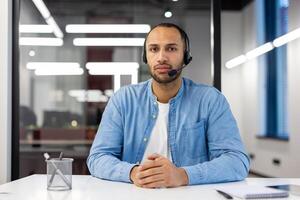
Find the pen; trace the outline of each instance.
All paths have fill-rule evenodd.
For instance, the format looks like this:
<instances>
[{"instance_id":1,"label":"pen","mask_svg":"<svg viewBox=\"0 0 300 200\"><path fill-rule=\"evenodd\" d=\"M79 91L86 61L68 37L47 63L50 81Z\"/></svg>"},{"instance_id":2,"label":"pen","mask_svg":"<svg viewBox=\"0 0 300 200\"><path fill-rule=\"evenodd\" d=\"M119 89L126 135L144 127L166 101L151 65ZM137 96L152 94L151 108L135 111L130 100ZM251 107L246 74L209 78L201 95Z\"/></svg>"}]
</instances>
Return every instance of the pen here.
<instances>
[{"instance_id":1,"label":"pen","mask_svg":"<svg viewBox=\"0 0 300 200\"><path fill-rule=\"evenodd\" d=\"M72 188L71 184L66 177L62 174L61 170L57 168L57 167L53 161L54 160L51 160L49 155L48 153L44 153L44 156L47 161L48 159L50 163L51 163L54 168L54 169L66 184L70 189Z\"/></svg>"},{"instance_id":2,"label":"pen","mask_svg":"<svg viewBox=\"0 0 300 200\"><path fill-rule=\"evenodd\" d=\"M50 184L48 185L51 185L55 176L55 175L57 171L57 169L55 169L52 174L49 182ZM59 160L62 160L63 154L63 152L61 152L59 156Z\"/></svg>"},{"instance_id":3,"label":"pen","mask_svg":"<svg viewBox=\"0 0 300 200\"><path fill-rule=\"evenodd\" d=\"M222 191L218 190L216 190L217 192L227 199L232 199L234 198L230 195Z\"/></svg>"}]
</instances>

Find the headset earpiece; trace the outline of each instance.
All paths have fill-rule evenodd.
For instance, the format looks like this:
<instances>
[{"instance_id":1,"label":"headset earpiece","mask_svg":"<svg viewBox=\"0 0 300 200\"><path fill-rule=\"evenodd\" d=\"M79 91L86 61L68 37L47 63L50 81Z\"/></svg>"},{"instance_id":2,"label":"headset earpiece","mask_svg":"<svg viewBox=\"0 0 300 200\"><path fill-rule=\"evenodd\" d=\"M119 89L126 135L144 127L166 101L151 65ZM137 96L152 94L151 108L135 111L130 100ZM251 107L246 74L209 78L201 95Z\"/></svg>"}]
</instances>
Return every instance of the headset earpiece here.
<instances>
[{"instance_id":1,"label":"headset earpiece","mask_svg":"<svg viewBox=\"0 0 300 200\"><path fill-rule=\"evenodd\" d=\"M184 64L187 65L192 61L192 57L189 51L186 50L184 54Z\"/></svg>"},{"instance_id":2,"label":"headset earpiece","mask_svg":"<svg viewBox=\"0 0 300 200\"><path fill-rule=\"evenodd\" d=\"M147 64L146 50L145 45L144 46L142 55L142 59L145 64Z\"/></svg>"}]
</instances>

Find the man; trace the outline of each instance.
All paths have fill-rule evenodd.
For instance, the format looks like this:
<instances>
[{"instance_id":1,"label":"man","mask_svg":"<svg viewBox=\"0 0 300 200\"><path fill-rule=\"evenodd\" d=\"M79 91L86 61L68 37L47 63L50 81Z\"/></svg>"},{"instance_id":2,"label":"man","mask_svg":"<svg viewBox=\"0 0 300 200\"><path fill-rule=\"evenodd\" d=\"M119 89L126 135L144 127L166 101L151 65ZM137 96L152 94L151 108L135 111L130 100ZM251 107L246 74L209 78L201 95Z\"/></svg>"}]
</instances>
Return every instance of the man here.
<instances>
[{"instance_id":1,"label":"man","mask_svg":"<svg viewBox=\"0 0 300 200\"><path fill-rule=\"evenodd\" d=\"M110 100L106 108L95 139L90 152L87 162L90 171L93 176L114 181L131 182L138 186L148 188L168 187L242 180L247 176L249 168L249 160L245 152L234 117L224 96L213 87L195 83L188 79L181 77L181 69L187 65L191 60L188 37L182 29L173 24L163 23L154 27L147 35L144 48L144 61L149 65L149 69L152 79L142 83L121 88Z\"/></svg>"}]
</instances>

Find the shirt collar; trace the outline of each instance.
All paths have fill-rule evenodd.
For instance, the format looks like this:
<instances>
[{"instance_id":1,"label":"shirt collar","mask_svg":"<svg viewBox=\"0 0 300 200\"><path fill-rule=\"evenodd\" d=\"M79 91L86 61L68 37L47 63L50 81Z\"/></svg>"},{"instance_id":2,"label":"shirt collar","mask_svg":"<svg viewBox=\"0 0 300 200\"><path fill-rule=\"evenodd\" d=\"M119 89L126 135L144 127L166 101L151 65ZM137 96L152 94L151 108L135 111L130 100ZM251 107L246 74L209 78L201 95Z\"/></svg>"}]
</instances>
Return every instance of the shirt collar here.
<instances>
[{"instance_id":1,"label":"shirt collar","mask_svg":"<svg viewBox=\"0 0 300 200\"><path fill-rule=\"evenodd\" d=\"M169 101L170 104L178 100L182 95L184 90L185 80L184 78L181 78L182 80L180 88L178 92L175 97L171 98ZM148 84L148 92L150 96L150 97L153 101L157 101L157 97L154 94L152 90L152 83L153 79L149 79Z\"/></svg>"}]
</instances>

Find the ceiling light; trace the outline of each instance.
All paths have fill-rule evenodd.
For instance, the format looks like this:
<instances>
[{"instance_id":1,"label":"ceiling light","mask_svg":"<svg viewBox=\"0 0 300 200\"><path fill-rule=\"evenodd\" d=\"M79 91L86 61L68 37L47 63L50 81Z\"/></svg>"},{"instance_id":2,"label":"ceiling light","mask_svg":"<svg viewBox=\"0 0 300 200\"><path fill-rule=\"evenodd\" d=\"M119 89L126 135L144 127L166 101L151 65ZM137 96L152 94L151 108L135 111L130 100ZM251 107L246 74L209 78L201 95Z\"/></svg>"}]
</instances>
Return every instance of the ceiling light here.
<instances>
[{"instance_id":1,"label":"ceiling light","mask_svg":"<svg viewBox=\"0 0 300 200\"><path fill-rule=\"evenodd\" d=\"M256 48L246 53L247 60L248 58L249 60L259 56L267 52L272 50L274 47L272 43L270 42L267 43Z\"/></svg>"},{"instance_id":2,"label":"ceiling light","mask_svg":"<svg viewBox=\"0 0 300 200\"><path fill-rule=\"evenodd\" d=\"M31 56L31 57L35 56L35 51L34 50L30 50L29 52L29 56Z\"/></svg>"},{"instance_id":3,"label":"ceiling light","mask_svg":"<svg viewBox=\"0 0 300 200\"><path fill-rule=\"evenodd\" d=\"M231 68L238 65L243 63L250 59L254 58L274 49L274 47L279 47L292 41L296 39L300 38L300 28L299 28L277 38L271 42L269 42L261 46L250 51L246 54L246 61L244 55L239 56L226 62L225 66L228 68Z\"/></svg>"},{"instance_id":4,"label":"ceiling light","mask_svg":"<svg viewBox=\"0 0 300 200\"><path fill-rule=\"evenodd\" d=\"M77 101L82 102L106 102L108 101L108 97L104 95L103 95L101 90L70 90L68 93L70 96L75 97Z\"/></svg>"},{"instance_id":5,"label":"ceiling light","mask_svg":"<svg viewBox=\"0 0 300 200\"><path fill-rule=\"evenodd\" d=\"M63 44L63 40L60 38L55 38L37 37L20 37L19 40L19 45L24 46L62 46Z\"/></svg>"},{"instance_id":6,"label":"ceiling light","mask_svg":"<svg viewBox=\"0 0 300 200\"><path fill-rule=\"evenodd\" d=\"M166 12L165 10L164 16L167 18L171 18L173 14L172 13L171 11L167 10Z\"/></svg>"},{"instance_id":7,"label":"ceiling light","mask_svg":"<svg viewBox=\"0 0 300 200\"><path fill-rule=\"evenodd\" d=\"M76 38L73 40L73 44L76 46L143 46L144 44L144 38Z\"/></svg>"},{"instance_id":8,"label":"ceiling light","mask_svg":"<svg viewBox=\"0 0 300 200\"><path fill-rule=\"evenodd\" d=\"M93 96L89 95L87 96L81 96L76 98L77 101L80 102L106 102L108 101L108 97L104 95L97 96Z\"/></svg>"},{"instance_id":9,"label":"ceiling light","mask_svg":"<svg viewBox=\"0 0 300 200\"><path fill-rule=\"evenodd\" d=\"M53 29L53 32L55 36L59 38L63 38L63 36L64 36L62 32L58 26L56 22L53 18L54 17L50 17L46 19L47 24Z\"/></svg>"},{"instance_id":10,"label":"ceiling light","mask_svg":"<svg viewBox=\"0 0 300 200\"><path fill-rule=\"evenodd\" d=\"M276 47L282 46L283 45L300 37L300 28L297 29L292 31L284 35L277 38L273 41L273 45Z\"/></svg>"},{"instance_id":11,"label":"ceiling light","mask_svg":"<svg viewBox=\"0 0 300 200\"><path fill-rule=\"evenodd\" d=\"M35 25L19 25L19 32L22 33L52 33L53 31L52 27L48 25L39 25L33 24Z\"/></svg>"},{"instance_id":12,"label":"ceiling light","mask_svg":"<svg viewBox=\"0 0 300 200\"><path fill-rule=\"evenodd\" d=\"M121 75L131 75L131 84L137 84L138 80L138 72L139 64L135 62L89 62L86 64L86 68L90 70L88 71L90 75L114 75L114 90L115 92L120 88L121 84Z\"/></svg>"},{"instance_id":13,"label":"ceiling light","mask_svg":"<svg viewBox=\"0 0 300 200\"><path fill-rule=\"evenodd\" d=\"M62 32L53 18L50 13L47 7L42 0L32 0L35 5L47 23L52 29L52 30L56 37L61 38L63 37L63 33Z\"/></svg>"},{"instance_id":14,"label":"ceiling light","mask_svg":"<svg viewBox=\"0 0 300 200\"><path fill-rule=\"evenodd\" d=\"M241 55L237 57L228 61L229 62L226 62L225 66L228 68L232 68L241 64L245 62L246 62L247 59L245 55Z\"/></svg>"},{"instance_id":15,"label":"ceiling light","mask_svg":"<svg viewBox=\"0 0 300 200\"><path fill-rule=\"evenodd\" d=\"M60 68L54 67L56 68L37 68L35 71L35 75L40 76L46 76L63 75L82 75L84 71L83 70L82 68Z\"/></svg>"},{"instance_id":16,"label":"ceiling light","mask_svg":"<svg viewBox=\"0 0 300 200\"><path fill-rule=\"evenodd\" d=\"M86 68L89 69L89 73L92 75L112 75L119 74L126 75L130 75L137 72L139 65L137 62L89 62L86 64Z\"/></svg>"},{"instance_id":17,"label":"ceiling light","mask_svg":"<svg viewBox=\"0 0 300 200\"><path fill-rule=\"evenodd\" d=\"M69 69L80 68L80 67L79 63L73 62L28 62L26 66L27 69L33 70L41 68L49 68L47 69L56 68L67 68Z\"/></svg>"},{"instance_id":18,"label":"ceiling light","mask_svg":"<svg viewBox=\"0 0 300 200\"><path fill-rule=\"evenodd\" d=\"M50 17L50 13L48 9L42 0L32 0L35 5L45 20L46 19Z\"/></svg>"},{"instance_id":19,"label":"ceiling light","mask_svg":"<svg viewBox=\"0 0 300 200\"><path fill-rule=\"evenodd\" d=\"M151 29L150 25L146 24L70 24L66 26L66 32L71 33L148 33Z\"/></svg>"}]
</instances>

